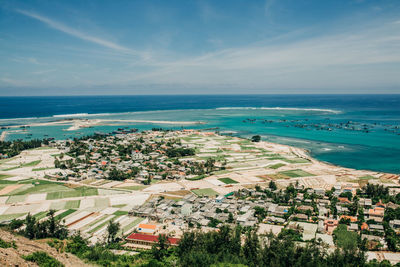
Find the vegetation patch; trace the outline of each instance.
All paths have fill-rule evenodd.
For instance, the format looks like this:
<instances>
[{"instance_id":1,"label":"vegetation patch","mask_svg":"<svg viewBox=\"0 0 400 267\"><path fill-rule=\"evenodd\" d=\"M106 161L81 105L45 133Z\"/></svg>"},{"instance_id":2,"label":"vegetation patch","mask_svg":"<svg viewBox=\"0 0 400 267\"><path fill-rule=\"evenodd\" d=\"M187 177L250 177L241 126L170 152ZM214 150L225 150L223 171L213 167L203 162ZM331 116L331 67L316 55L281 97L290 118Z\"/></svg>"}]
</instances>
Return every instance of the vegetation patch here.
<instances>
[{"instance_id":1,"label":"vegetation patch","mask_svg":"<svg viewBox=\"0 0 400 267\"><path fill-rule=\"evenodd\" d=\"M364 180L377 179L377 178L371 175L365 175L367 176L363 176L358 179L360 180Z\"/></svg>"},{"instance_id":2,"label":"vegetation patch","mask_svg":"<svg viewBox=\"0 0 400 267\"><path fill-rule=\"evenodd\" d=\"M238 184L238 182L230 178L226 177L227 178L219 178L218 180L226 184Z\"/></svg>"},{"instance_id":3,"label":"vegetation patch","mask_svg":"<svg viewBox=\"0 0 400 267\"><path fill-rule=\"evenodd\" d=\"M3 179L13 177L12 175L2 174L0 174L0 179Z\"/></svg>"},{"instance_id":4,"label":"vegetation patch","mask_svg":"<svg viewBox=\"0 0 400 267\"><path fill-rule=\"evenodd\" d=\"M75 212L77 210L73 209L69 209L56 216L55 217L56 220L61 220L71 214Z\"/></svg>"},{"instance_id":5,"label":"vegetation patch","mask_svg":"<svg viewBox=\"0 0 400 267\"><path fill-rule=\"evenodd\" d=\"M203 189L196 189L192 190L192 192L199 196L215 196L220 195L217 192L210 188L205 188Z\"/></svg>"},{"instance_id":6,"label":"vegetation patch","mask_svg":"<svg viewBox=\"0 0 400 267\"><path fill-rule=\"evenodd\" d=\"M31 170L33 171L42 171L46 170L55 169L52 167L44 167L40 168L35 168Z\"/></svg>"},{"instance_id":7,"label":"vegetation patch","mask_svg":"<svg viewBox=\"0 0 400 267\"><path fill-rule=\"evenodd\" d=\"M14 219L18 218L26 214L27 213L20 213L16 214L12 214L0 215L0 222L9 221L13 220Z\"/></svg>"},{"instance_id":8,"label":"vegetation patch","mask_svg":"<svg viewBox=\"0 0 400 267\"><path fill-rule=\"evenodd\" d=\"M291 170L279 172L279 173L287 176L291 178L304 177L311 176L315 176L312 174L307 172L300 169L295 169L297 170Z\"/></svg>"},{"instance_id":9,"label":"vegetation patch","mask_svg":"<svg viewBox=\"0 0 400 267\"><path fill-rule=\"evenodd\" d=\"M356 248L357 248L357 246L358 234L355 232L347 231L347 226L344 224L340 224L333 232L333 237L335 242L337 246L346 250L352 250Z\"/></svg>"},{"instance_id":10,"label":"vegetation patch","mask_svg":"<svg viewBox=\"0 0 400 267\"><path fill-rule=\"evenodd\" d=\"M89 196L98 195L98 191L97 188L83 187L78 187L71 191L52 192L47 194L47 200L51 200L67 198L76 197Z\"/></svg>"},{"instance_id":11,"label":"vegetation patch","mask_svg":"<svg viewBox=\"0 0 400 267\"><path fill-rule=\"evenodd\" d=\"M269 166L270 169L277 169L281 167L286 166L286 165L282 163L279 163Z\"/></svg>"},{"instance_id":12,"label":"vegetation patch","mask_svg":"<svg viewBox=\"0 0 400 267\"><path fill-rule=\"evenodd\" d=\"M73 200L69 201L66 203L64 208L67 209L78 209L80 205L80 200Z\"/></svg>"},{"instance_id":13,"label":"vegetation patch","mask_svg":"<svg viewBox=\"0 0 400 267\"><path fill-rule=\"evenodd\" d=\"M23 259L36 263L39 267L63 267L64 265L60 262L54 258L50 256L46 253L44 252L39 251L35 252L26 256L22 256Z\"/></svg>"},{"instance_id":14,"label":"vegetation patch","mask_svg":"<svg viewBox=\"0 0 400 267\"><path fill-rule=\"evenodd\" d=\"M309 163L310 161L306 159L300 158L296 158L294 159L281 159L284 161L292 164L299 163Z\"/></svg>"},{"instance_id":15,"label":"vegetation patch","mask_svg":"<svg viewBox=\"0 0 400 267\"><path fill-rule=\"evenodd\" d=\"M207 178L207 176L203 174L204 175L200 175L190 178L186 178L187 180L191 180L192 181L204 179L206 176Z\"/></svg>"},{"instance_id":16,"label":"vegetation patch","mask_svg":"<svg viewBox=\"0 0 400 267\"><path fill-rule=\"evenodd\" d=\"M0 238L0 248L12 248L16 249L17 247L16 243L14 242L16 241L10 242L8 242Z\"/></svg>"},{"instance_id":17,"label":"vegetation patch","mask_svg":"<svg viewBox=\"0 0 400 267\"><path fill-rule=\"evenodd\" d=\"M121 189L133 190L138 191L136 190L141 190L147 187L148 186L142 185L136 185L138 186L133 186L121 187L117 187Z\"/></svg>"},{"instance_id":18,"label":"vegetation patch","mask_svg":"<svg viewBox=\"0 0 400 267\"><path fill-rule=\"evenodd\" d=\"M32 216L34 216L36 220L40 220L44 218L44 216L45 218L48 212L46 211L42 211L40 212L39 212L34 215Z\"/></svg>"},{"instance_id":19,"label":"vegetation patch","mask_svg":"<svg viewBox=\"0 0 400 267\"><path fill-rule=\"evenodd\" d=\"M20 167L32 167L37 165L42 161L40 160L35 160L37 161L33 161L28 163L21 164Z\"/></svg>"}]
</instances>

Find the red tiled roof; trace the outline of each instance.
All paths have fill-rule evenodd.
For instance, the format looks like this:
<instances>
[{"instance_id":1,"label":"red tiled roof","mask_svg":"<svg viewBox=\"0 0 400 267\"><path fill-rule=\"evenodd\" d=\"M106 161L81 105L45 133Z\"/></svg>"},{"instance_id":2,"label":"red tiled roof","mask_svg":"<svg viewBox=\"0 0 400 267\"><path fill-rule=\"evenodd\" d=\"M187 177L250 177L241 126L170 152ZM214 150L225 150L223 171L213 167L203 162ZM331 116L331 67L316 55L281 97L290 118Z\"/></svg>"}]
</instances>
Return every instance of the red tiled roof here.
<instances>
[{"instance_id":1,"label":"red tiled roof","mask_svg":"<svg viewBox=\"0 0 400 267\"><path fill-rule=\"evenodd\" d=\"M127 237L128 241L129 239L134 240L147 241L155 243L158 242L158 236L153 235L149 235L137 233L133 233ZM169 242L173 245L177 244L180 240L181 239L175 238L168 238Z\"/></svg>"}]
</instances>

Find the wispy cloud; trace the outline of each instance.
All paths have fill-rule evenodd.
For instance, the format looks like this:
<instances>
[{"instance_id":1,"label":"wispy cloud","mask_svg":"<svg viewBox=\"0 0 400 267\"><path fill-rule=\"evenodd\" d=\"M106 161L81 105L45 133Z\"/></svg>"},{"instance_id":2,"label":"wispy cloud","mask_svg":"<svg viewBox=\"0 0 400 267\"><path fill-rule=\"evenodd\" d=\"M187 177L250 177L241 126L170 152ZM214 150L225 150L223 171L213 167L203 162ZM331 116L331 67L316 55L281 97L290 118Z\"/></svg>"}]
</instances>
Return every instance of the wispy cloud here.
<instances>
[{"instance_id":1,"label":"wispy cloud","mask_svg":"<svg viewBox=\"0 0 400 267\"><path fill-rule=\"evenodd\" d=\"M107 40L101 38L96 36L79 31L68 26L62 23L49 18L30 11L22 10L17 8L17 12L24 15L37 20L43 23L52 28L67 34L89 42L108 48L114 50L131 54L136 55L142 57L146 57L145 53L134 50L123 46L114 42Z\"/></svg>"},{"instance_id":2,"label":"wispy cloud","mask_svg":"<svg viewBox=\"0 0 400 267\"><path fill-rule=\"evenodd\" d=\"M327 88L352 86L359 87L400 84L400 78L395 73L393 64L400 65L400 46L398 39L400 32L400 26L392 23L385 23L379 22L373 27L365 28L361 32L350 29L346 32L326 34L294 41L275 44L267 43L235 48L223 49L196 57L190 57L182 60L159 62L154 66L159 68L139 75L129 76L131 81L146 82L157 82L161 84L187 84L213 87L217 85L228 84L244 88L254 87L261 88L268 88L323 87Z\"/></svg>"}]
</instances>

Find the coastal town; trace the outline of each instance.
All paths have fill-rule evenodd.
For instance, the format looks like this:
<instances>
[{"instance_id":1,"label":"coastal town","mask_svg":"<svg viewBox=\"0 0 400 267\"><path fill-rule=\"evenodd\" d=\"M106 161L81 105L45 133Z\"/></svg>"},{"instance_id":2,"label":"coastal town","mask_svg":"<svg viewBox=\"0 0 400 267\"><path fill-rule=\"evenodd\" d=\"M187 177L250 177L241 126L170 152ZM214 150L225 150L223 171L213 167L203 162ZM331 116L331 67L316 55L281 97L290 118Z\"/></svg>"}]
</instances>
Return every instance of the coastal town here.
<instances>
[{"instance_id":1,"label":"coastal town","mask_svg":"<svg viewBox=\"0 0 400 267\"><path fill-rule=\"evenodd\" d=\"M393 264L400 262L400 189L399 175L337 167L311 158L306 151L295 147L265 142L258 135L248 139L222 135L216 132L190 130L172 131L155 128L149 131L138 132L134 129L121 129L109 134L103 133L72 140L49 140L17 152L9 157L5 149L1 155L0 170L0 222L6 225L33 215L39 222L49 218L48 211L54 210L54 215L73 233L79 232L93 244L104 241L110 221L120 224L116 235L121 241L120 253L129 253L136 250L151 249L161 235L167 235L170 245L177 246L185 232L197 231L206 232L217 231L223 225L256 231L260 239L268 239L268 235L293 238L299 244L306 244L312 240L321 240L332 252L338 247L363 247L369 260L386 260Z\"/></svg>"}]
</instances>

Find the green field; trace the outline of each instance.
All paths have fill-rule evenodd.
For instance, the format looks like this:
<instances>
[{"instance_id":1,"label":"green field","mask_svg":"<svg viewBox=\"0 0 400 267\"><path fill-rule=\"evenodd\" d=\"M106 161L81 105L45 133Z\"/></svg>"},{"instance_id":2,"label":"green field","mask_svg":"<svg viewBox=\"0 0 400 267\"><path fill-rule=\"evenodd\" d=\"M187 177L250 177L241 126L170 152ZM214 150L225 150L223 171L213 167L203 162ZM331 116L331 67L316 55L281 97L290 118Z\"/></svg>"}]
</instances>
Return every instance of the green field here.
<instances>
[{"instance_id":1,"label":"green field","mask_svg":"<svg viewBox=\"0 0 400 267\"><path fill-rule=\"evenodd\" d=\"M217 192L210 188L205 188L203 189L198 189L192 190L192 192L199 196L215 196L220 195Z\"/></svg>"},{"instance_id":2,"label":"green field","mask_svg":"<svg viewBox=\"0 0 400 267\"><path fill-rule=\"evenodd\" d=\"M78 209L80 205L80 200L71 200L69 201L65 204L64 210L65 209Z\"/></svg>"},{"instance_id":3,"label":"green field","mask_svg":"<svg viewBox=\"0 0 400 267\"><path fill-rule=\"evenodd\" d=\"M127 231L128 231L132 228L138 224L145 219L143 218L136 218L135 220L127 225L121 229L120 228L119 234L128 234Z\"/></svg>"},{"instance_id":4,"label":"green field","mask_svg":"<svg viewBox=\"0 0 400 267\"><path fill-rule=\"evenodd\" d=\"M14 214L0 215L0 222L6 221L18 218L26 214L27 213L21 213L17 214Z\"/></svg>"},{"instance_id":5,"label":"green field","mask_svg":"<svg viewBox=\"0 0 400 267\"><path fill-rule=\"evenodd\" d=\"M144 185L139 185L135 186L131 186L123 187L119 187L120 189L135 190L135 191L137 190L141 190L146 188L148 186Z\"/></svg>"},{"instance_id":6,"label":"green field","mask_svg":"<svg viewBox=\"0 0 400 267\"><path fill-rule=\"evenodd\" d=\"M238 182L232 179L227 177L228 178L219 178L218 180L226 184L237 184Z\"/></svg>"},{"instance_id":7,"label":"green field","mask_svg":"<svg viewBox=\"0 0 400 267\"><path fill-rule=\"evenodd\" d=\"M52 200L66 198L76 197L89 196L98 195L98 191L97 188L83 187L77 187L79 188L70 189L70 191L64 191L52 192L47 194L47 200Z\"/></svg>"},{"instance_id":8,"label":"green field","mask_svg":"<svg viewBox=\"0 0 400 267\"><path fill-rule=\"evenodd\" d=\"M206 176L207 175L198 175L198 176L191 178L186 178L187 180L191 180L192 181L204 179Z\"/></svg>"},{"instance_id":9,"label":"green field","mask_svg":"<svg viewBox=\"0 0 400 267\"><path fill-rule=\"evenodd\" d=\"M13 177L12 175L0 174L0 179L3 179Z\"/></svg>"},{"instance_id":10,"label":"green field","mask_svg":"<svg viewBox=\"0 0 400 267\"><path fill-rule=\"evenodd\" d=\"M295 163L309 163L310 161L306 159L300 158L296 158L294 159L283 159L283 161L294 164Z\"/></svg>"},{"instance_id":11,"label":"green field","mask_svg":"<svg viewBox=\"0 0 400 267\"><path fill-rule=\"evenodd\" d=\"M37 165L42 161L40 160L35 160L37 161L33 161L28 163L21 164L20 167L32 167Z\"/></svg>"},{"instance_id":12,"label":"green field","mask_svg":"<svg viewBox=\"0 0 400 267\"><path fill-rule=\"evenodd\" d=\"M75 212L77 210L73 209L68 209L70 210L67 210L63 212L56 216L54 217L58 220L60 220Z\"/></svg>"},{"instance_id":13,"label":"green field","mask_svg":"<svg viewBox=\"0 0 400 267\"><path fill-rule=\"evenodd\" d=\"M311 176L315 176L312 174L307 172L300 169L295 169L297 170L291 170L279 172L279 173L287 176L291 178L304 177Z\"/></svg>"},{"instance_id":14,"label":"green field","mask_svg":"<svg viewBox=\"0 0 400 267\"><path fill-rule=\"evenodd\" d=\"M271 169L277 169L286 165L282 163L278 163L270 166L268 167Z\"/></svg>"},{"instance_id":15,"label":"green field","mask_svg":"<svg viewBox=\"0 0 400 267\"><path fill-rule=\"evenodd\" d=\"M46 167L48 168L44 167L42 168L35 168L31 170L34 171L42 171L46 170L55 169L52 167Z\"/></svg>"},{"instance_id":16,"label":"green field","mask_svg":"<svg viewBox=\"0 0 400 267\"><path fill-rule=\"evenodd\" d=\"M367 176L363 176L358 179L363 180L378 179L376 177L369 175L365 175Z\"/></svg>"},{"instance_id":17,"label":"green field","mask_svg":"<svg viewBox=\"0 0 400 267\"><path fill-rule=\"evenodd\" d=\"M113 213L113 214L117 216L127 215L129 213L126 211L121 211L119 210Z\"/></svg>"}]
</instances>

